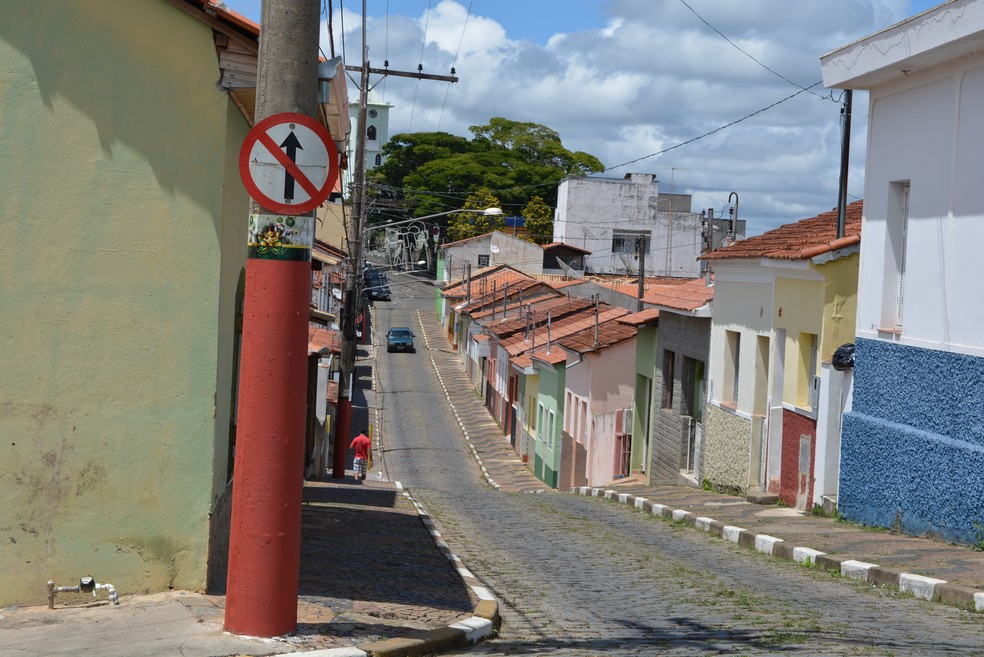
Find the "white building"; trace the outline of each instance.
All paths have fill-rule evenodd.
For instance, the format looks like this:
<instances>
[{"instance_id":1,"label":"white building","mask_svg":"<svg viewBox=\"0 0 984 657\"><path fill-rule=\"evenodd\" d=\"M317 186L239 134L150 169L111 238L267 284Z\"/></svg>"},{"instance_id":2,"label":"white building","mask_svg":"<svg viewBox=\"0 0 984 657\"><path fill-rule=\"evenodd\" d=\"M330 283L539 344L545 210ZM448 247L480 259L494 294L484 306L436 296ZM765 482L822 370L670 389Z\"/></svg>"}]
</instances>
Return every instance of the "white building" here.
<instances>
[{"instance_id":1,"label":"white building","mask_svg":"<svg viewBox=\"0 0 984 657\"><path fill-rule=\"evenodd\" d=\"M849 519L918 534L931 532L946 539L973 542L984 503L984 305L981 301L980 243L984 243L984 197L981 193L981 154L984 149L984 1L953 0L821 57L823 83L830 88L868 90L869 116L852 406L844 418L841 440L838 510Z\"/></svg>"},{"instance_id":2,"label":"white building","mask_svg":"<svg viewBox=\"0 0 984 657\"><path fill-rule=\"evenodd\" d=\"M380 165L385 161L382 150L389 138L389 111L393 106L381 100L375 92L369 91L367 100L365 156L366 170L371 170ZM349 102L350 117L352 129L352 136L349 140L348 161L353 164L355 157L355 148L361 128L358 122L359 103L357 98ZM349 190L355 170L350 165L344 172L344 189Z\"/></svg>"},{"instance_id":3,"label":"white building","mask_svg":"<svg viewBox=\"0 0 984 657\"><path fill-rule=\"evenodd\" d=\"M701 214L691 212L691 196L682 194L660 194L658 182L653 174L632 174L621 179L594 177L569 177L560 183L554 223L554 241L576 246L591 252L585 259L586 272L638 275L640 264L638 248L645 249L645 274L651 276L695 277L700 275L700 266L697 260L702 251L703 231Z\"/></svg>"}]
</instances>

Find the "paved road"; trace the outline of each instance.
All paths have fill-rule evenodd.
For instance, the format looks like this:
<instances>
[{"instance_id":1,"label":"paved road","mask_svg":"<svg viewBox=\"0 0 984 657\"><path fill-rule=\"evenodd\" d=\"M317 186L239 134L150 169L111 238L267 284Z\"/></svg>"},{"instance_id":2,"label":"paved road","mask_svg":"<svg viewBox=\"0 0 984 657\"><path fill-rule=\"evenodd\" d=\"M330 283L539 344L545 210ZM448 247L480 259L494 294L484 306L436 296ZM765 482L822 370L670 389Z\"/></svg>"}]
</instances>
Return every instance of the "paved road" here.
<instances>
[{"instance_id":1,"label":"paved road","mask_svg":"<svg viewBox=\"0 0 984 657\"><path fill-rule=\"evenodd\" d=\"M504 622L500 637L461 654L672 655L984 655L984 623L979 615L870 588L862 583L835 581L830 575L772 559L626 507L591 498L559 493L535 494L494 490L486 484L462 437L429 361L432 356L440 368L456 367L438 343L429 351L421 340L416 354L377 353L378 403L382 408L384 463L390 477L401 481L430 512L452 549L499 598ZM397 324L419 328L416 311L433 312L433 287L408 285L389 303L376 304L376 335Z\"/></svg>"}]
</instances>

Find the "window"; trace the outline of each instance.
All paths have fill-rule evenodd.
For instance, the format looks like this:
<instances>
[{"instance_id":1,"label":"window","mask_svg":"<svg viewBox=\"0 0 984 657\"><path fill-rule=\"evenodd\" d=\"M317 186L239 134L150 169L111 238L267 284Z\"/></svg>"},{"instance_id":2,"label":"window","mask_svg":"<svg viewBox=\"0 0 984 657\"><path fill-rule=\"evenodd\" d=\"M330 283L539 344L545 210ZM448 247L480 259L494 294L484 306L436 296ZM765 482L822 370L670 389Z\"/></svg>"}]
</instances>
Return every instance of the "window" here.
<instances>
[{"instance_id":1,"label":"window","mask_svg":"<svg viewBox=\"0 0 984 657\"><path fill-rule=\"evenodd\" d=\"M618 254L636 255L640 247L648 253L650 250L650 234L646 232L613 231L612 252Z\"/></svg>"},{"instance_id":2,"label":"window","mask_svg":"<svg viewBox=\"0 0 984 657\"><path fill-rule=\"evenodd\" d=\"M661 407L664 409L672 409L673 405L674 372L675 358L675 352L668 350L663 350L662 375L662 402Z\"/></svg>"},{"instance_id":3,"label":"window","mask_svg":"<svg viewBox=\"0 0 984 657\"><path fill-rule=\"evenodd\" d=\"M375 166L379 167L382 163L382 155L377 153L375 156L374 161Z\"/></svg>"},{"instance_id":4,"label":"window","mask_svg":"<svg viewBox=\"0 0 984 657\"><path fill-rule=\"evenodd\" d=\"M817 361L818 342L816 334L800 333L798 348L799 354L797 384L797 393L796 406L816 408L817 401L816 396L818 392Z\"/></svg>"},{"instance_id":5,"label":"window","mask_svg":"<svg viewBox=\"0 0 984 657\"><path fill-rule=\"evenodd\" d=\"M375 126L371 125L367 129L367 139L370 141L375 141L377 138L377 130Z\"/></svg>"},{"instance_id":6,"label":"window","mask_svg":"<svg viewBox=\"0 0 984 657\"><path fill-rule=\"evenodd\" d=\"M909 211L910 181L890 182L886 225L887 233L885 261L885 271L882 294L882 303L881 326L882 330L900 332L902 327L904 282Z\"/></svg>"},{"instance_id":7,"label":"window","mask_svg":"<svg viewBox=\"0 0 984 657\"><path fill-rule=\"evenodd\" d=\"M479 268L489 266L490 262L490 255L486 254L482 255L478 255L478 264L477 262Z\"/></svg>"},{"instance_id":8,"label":"window","mask_svg":"<svg viewBox=\"0 0 984 657\"><path fill-rule=\"evenodd\" d=\"M681 385L682 396L680 414L700 419L701 415L701 400L704 377L704 362L684 356Z\"/></svg>"},{"instance_id":9,"label":"window","mask_svg":"<svg viewBox=\"0 0 984 657\"><path fill-rule=\"evenodd\" d=\"M726 331L726 349L724 379L723 383L724 388L721 401L737 406L738 396L739 366L740 360L740 333L736 331Z\"/></svg>"},{"instance_id":10,"label":"window","mask_svg":"<svg viewBox=\"0 0 984 657\"><path fill-rule=\"evenodd\" d=\"M564 414L563 419L564 431L572 435L572 417L570 412ZM572 409L572 395L570 391L566 391L565 398L565 409Z\"/></svg>"}]
</instances>

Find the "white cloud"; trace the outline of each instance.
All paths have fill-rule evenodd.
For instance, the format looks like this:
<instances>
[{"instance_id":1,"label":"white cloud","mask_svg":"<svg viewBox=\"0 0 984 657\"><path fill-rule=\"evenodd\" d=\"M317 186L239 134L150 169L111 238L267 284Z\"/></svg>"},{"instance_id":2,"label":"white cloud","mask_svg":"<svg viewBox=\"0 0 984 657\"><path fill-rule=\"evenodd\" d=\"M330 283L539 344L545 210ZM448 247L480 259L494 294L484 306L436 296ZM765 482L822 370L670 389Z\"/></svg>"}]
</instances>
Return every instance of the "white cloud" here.
<instances>
[{"instance_id":1,"label":"white cloud","mask_svg":"<svg viewBox=\"0 0 984 657\"><path fill-rule=\"evenodd\" d=\"M427 14L369 19L370 62L378 67L386 57L392 69L415 71L419 62L426 73L447 74L453 64L461 82L454 84L392 77L377 85L376 92L396 107L391 111L390 132L441 130L470 137L467 126L484 124L494 116L540 123L558 131L568 149L590 152L612 167L680 144L767 107L799 90L775 73L805 87L820 80L819 56L904 18L909 4L903 0L747 0L742 3L698 0L687 2L700 16L760 63L754 62L700 20L682 1L612 0L602 3L606 17L594 28L557 34L542 44L510 38L504 25L493 16L467 15L466 3L443 0ZM730 192L739 193L741 212L751 234L835 207L840 146L838 91L818 87L705 138L607 173L618 177L628 171L656 172L664 189L694 194L694 209L725 209ZM856 93L850 193L861 196L867 96ZM347 63L357 63L360 50L360 16L345 12ZM495 14L495 3L475 3L476 11Z\"/></svg>"}]
</instances>

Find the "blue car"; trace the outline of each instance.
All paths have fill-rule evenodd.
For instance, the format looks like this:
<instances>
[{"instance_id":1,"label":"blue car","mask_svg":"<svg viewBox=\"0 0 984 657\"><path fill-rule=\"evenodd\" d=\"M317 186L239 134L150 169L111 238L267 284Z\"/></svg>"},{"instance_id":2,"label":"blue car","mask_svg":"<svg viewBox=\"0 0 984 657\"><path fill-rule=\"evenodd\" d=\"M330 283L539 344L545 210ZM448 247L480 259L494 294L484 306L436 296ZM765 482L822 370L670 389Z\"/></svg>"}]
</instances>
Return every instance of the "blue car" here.
<instances>
[{"instance_id":1,"label":"blue car","mask_svg":"<svg viewBox=\"0 0 984 657\"><path fill-rule=\"evenodd\" d=\"M390 329L386 335L387 347L387 352L400 351L407 351L413 353L415 352L414 339L415 335L408 327L395 327Z\"/></svg>"}]
</instances>

